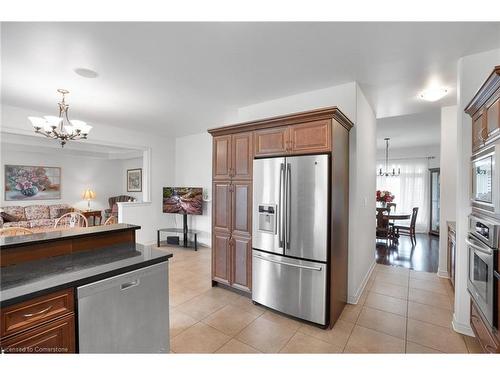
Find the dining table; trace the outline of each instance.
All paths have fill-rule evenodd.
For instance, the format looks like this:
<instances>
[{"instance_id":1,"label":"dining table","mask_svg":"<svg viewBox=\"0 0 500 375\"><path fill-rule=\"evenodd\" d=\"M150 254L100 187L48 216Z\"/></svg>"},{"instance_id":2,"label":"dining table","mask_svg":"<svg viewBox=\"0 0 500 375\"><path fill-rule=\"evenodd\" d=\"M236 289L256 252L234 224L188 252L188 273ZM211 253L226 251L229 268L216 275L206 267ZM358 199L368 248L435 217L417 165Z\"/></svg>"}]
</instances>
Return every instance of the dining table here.
<instances>
[{"instance_id":1,"label":"dining table","mask_svg":"<svg viewBox=\"0 0 500 375\"><path fill-rule=\"evenodd\" d=\"M395 221L400 220L409 220L411 217L411 213L398 212L390 213L390 210L388 215L383 215L385 218L386 216L390 223L394 224ZM378 218L380 213L385 211L389 211L387 207L381 207L377 206L376 208L377 218ZM399 236L395 233L393 233L393 238L396 243L398 243Z\"/></svg>"}]
</instances>

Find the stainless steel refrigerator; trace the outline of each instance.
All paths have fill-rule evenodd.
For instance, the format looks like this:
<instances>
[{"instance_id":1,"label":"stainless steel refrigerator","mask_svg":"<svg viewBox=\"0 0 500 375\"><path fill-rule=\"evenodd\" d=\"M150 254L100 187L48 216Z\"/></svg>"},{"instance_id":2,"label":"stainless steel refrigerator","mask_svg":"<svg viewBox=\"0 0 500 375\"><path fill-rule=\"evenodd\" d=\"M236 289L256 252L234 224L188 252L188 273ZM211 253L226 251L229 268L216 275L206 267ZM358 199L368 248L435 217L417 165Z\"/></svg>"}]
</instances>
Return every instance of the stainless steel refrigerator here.
<instances>
[{"instance_id":1,"label":"stainless steel refrigerator","mask_svg":"<svg viewBox=\"0 0 500 375\"><path fill-rule=\"evenodd\" d=\"M324 155L301 156L257 159L253 163L253 204L252 299L256 302L287 314L322 325L328 324L327 312L328 306L327 289L328 233L329 211L329 155Z\"/></svg>"}]
</instances>

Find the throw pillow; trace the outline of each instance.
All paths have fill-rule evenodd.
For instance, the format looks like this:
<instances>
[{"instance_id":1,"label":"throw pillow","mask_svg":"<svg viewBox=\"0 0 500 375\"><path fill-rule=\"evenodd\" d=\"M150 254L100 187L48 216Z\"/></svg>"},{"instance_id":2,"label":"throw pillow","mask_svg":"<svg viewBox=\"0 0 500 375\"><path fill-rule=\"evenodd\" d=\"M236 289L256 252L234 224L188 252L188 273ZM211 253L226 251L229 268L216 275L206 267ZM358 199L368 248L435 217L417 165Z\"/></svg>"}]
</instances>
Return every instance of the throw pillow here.
<instances>
[{"instance_id":1,"label":"throw pillow","mask_svg":"<svg viewBox=\"0 0 500 375\"><path fill-rule=\"evenodd\" d=\"M19 220L16 217L5 212L1 212L0 214L4 222L16 222Z\"/></svg>"}]
</instances>

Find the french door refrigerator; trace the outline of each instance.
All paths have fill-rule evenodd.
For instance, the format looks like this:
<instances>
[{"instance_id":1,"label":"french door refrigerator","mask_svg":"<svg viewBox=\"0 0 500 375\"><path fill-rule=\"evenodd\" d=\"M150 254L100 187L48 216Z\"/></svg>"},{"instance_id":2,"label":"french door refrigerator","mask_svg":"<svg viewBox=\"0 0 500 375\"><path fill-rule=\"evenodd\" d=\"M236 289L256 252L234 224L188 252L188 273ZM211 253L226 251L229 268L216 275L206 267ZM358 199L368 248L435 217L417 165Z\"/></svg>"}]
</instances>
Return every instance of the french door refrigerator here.
<instances>
[{"instance_id":1,"label":"french door refrigerator","mask_svg":"<svg viewBox=\"0 0 500 375\"><path fill-rule=\"evenodd\" d=\"M329 155L312 155L259 159L253 161L253 204L252 297L253 301L290 315L322 325L328 324L327 313L328 304L327 291L328 230L329 218Z\"/></svg>"}]
</instances>

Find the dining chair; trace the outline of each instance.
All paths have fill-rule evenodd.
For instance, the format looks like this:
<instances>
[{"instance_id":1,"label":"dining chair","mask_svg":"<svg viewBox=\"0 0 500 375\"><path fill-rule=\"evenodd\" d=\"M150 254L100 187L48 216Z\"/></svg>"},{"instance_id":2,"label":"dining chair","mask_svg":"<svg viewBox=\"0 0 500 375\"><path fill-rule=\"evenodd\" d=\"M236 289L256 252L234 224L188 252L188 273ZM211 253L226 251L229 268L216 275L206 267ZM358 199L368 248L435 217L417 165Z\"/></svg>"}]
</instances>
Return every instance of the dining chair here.
<instances>
[{"instance_id":1,"label":"dining chair","mask_svg":"<svg viewBox=\"0 0 500 375\"><path fill-rule=\"evenodd\" d=\"M63 227L67 227L71 228L78 227L88 227L88 221L86 217L80 213L78 212L68 212L57 219L54 225L54 228Z\"/></svg>"},{"instance_id":2,"label":"dining chair","mask_svg":"<svg viewBox=\"0 0 500 375\"><path fill-rule=\"evenodd\" d=\"M406 235L410 236L411 242L416 244L416 221L418 213L419 208L415 206L412 210L412 213L409 226L398 225L394 225L394 229L396 233L397 236L402 235Z\"/></svg>"},{"instance_id":3,"label":"dining chair","mask_svg":"<svg viewBox=\"0 0 500 375\"><path fill-rule=\"evenodd\" d=\"M115 218L117 217L113 215L109 217L104 223L104 225L108 225L117 224L118 222L117 218Z\"/></svg>"},{"instance_id":4,"label":"dining chair","mask_svg":"<svg viewBox=\"0 0 500 375\"><path fill-rule=\"evenodd\" d=\"M389 225L389 217L388 219L389 210L380 210L377 212L376 229L376 239L385 239L387 243L393 239L392 233L391 229Z\"/></svg>"},{"instance_id":5,"label":"dining chair","mask_svg":"<svg viewBox=\"0 0 500 375\"><path fill-rule=\"evenodd\" d=\"M10 227L6 228L1 228L0 231L0 236L11 236L24 235L33 234L34 232L26 228L20 227Z\"/></svg>"}]
</instances>

